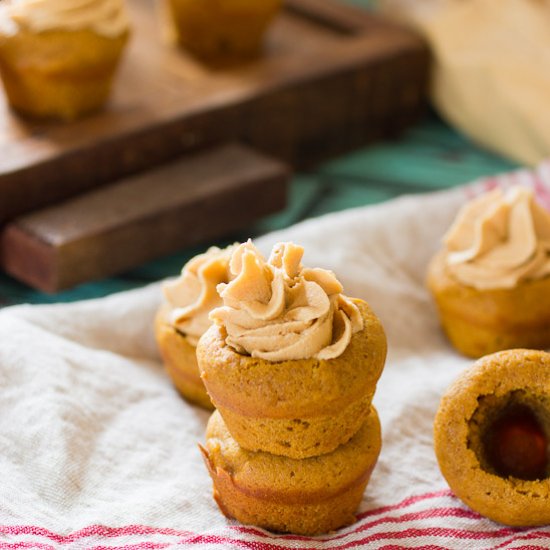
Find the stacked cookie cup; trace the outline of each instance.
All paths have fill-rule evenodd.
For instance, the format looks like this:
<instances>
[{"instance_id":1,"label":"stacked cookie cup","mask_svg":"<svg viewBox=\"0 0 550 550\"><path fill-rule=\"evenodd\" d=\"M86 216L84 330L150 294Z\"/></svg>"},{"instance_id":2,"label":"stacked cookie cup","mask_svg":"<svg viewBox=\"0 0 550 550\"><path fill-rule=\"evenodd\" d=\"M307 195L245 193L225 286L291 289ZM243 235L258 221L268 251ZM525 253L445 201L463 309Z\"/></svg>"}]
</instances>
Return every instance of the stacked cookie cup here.
<instances>
[{"instance_id":1,"label":"stacked cookie cup","mask_svg":"<svg viewBox=\"0 0 550 550\"><path fill-rule=\"evenodd\" d=\"M365 302L344 297L340 284L329 271L304 269L301 265L302 249L289 243L277 245L267 263L250 242L237 248L231 260L232 283L218 286L224 305L211 313L212 324L197 344L197 358L202 379L216 409L208 424L205 445L201 449L214 484L214 497L225 516L274 531L310 535L329 531L351 524L381 449L381 435L378 415L371 402L386 356L386 340L382 326Z\"/></svg>"}]
</instances>

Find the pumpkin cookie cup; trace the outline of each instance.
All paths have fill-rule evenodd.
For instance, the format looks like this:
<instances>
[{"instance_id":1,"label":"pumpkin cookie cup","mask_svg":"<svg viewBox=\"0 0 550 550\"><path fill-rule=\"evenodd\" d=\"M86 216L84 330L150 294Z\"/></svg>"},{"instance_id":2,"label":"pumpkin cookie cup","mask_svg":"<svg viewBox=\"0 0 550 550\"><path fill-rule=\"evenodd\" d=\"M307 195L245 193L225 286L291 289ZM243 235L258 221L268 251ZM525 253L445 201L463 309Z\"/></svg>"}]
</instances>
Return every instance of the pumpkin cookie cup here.
<instances>
[{"instance_id":1,"label":"pumpkin cookie cup","mask_svg":"<svg viewBox=\"0 0 550 550\"><path fill-rule=\"evenodd\" d=\"M214 408L201 379L196 357L196 347L189 342L186 337L175 328L168 318L172 308L165 304L157 314L155 321L155 336L166 370L178 392L186 399L192 403L210 410Z\"/></svg>"},{"instance_id":2,"label":"pumpkin cookie cup","mask_svg":"<svg viewBox=\"0 0 550 550\"><path fill-rule=\"evenodd\" d=\"M428 271L428 286L435 298L442 326L452 345L463 354L469 357L476 358L506 349L524 348L543 349L550 347L550 277L522 282L513 288L480 290L463 284L450 275L445 265L445 255L442 251L433 259Z\"/></svg>"},{"instance_id":3,"label":"pumpkin cookie cup","mask_svg":"<svg viewBox=\"0 0 550 550\"><path fill-rule=\"evenodd\" d=\"M443 397L434 424L435 450L441 471L455 494L466 504L479 513L497 522L512 526L533 526L550 524L550 462L549 457L550 425L550 354L541 351L525 350L510 350L493 354L481 359L460 375Z\"/></svg>"},{"instance_id":4,"label":"pumpkin cookie cup","mask_svg":"<svg viewBox=\"0 0 550 550\"><path fill-rule=\"evenodd\" d=\"M212 309L223 303L216 290L217 284L229 282L229 261L234 245L223 249L212 247L206 252L191 259L184 266L180 277L163 285L165 299L156 316L154 326L156 341L167 371L179 393L189 401L210 410L214 408L201 379L196 354L196 345L201 335L207 330L211 323L208 316Z\"/></svg>"},{"instance_id":5,"label":"pumpkin cookie cup","mask_svg":"<svg viewBox=\"0 0 550 550\"><path fill-rule=\"evenodd\" d=\"M123 2L115 0L88 1L75 6L68 0L41 0L33 2L24 0L17 3L7 2L0 6L0 71L9 103L16 110L31 117L71 120L102 107L109 97L112 81L130 33Z\"/></svg>"},{"instance_id":6,"label":"pumpkin cookie cup","mask_svg":"<svg viewBox=\"0 0 550 550\"><path fill-rule=\"evenodd\" d=\"M370 409L377 382L383 370L387 350L385 334L380 322L365 302L355 300L364 321L364 330L355 334L343 354L331 360L306 359L272 362L238 353L227 344L223 327L213 325L202 337L197 348L197 356L204 383L215 406L220 412L232 435L244 449L266 452L300 459L330 452L348 441L363 423Z\"/></svg>"},{"instance_id":7,"label":"pumpkin cookie cup","mask_svg":"<svg viewBox=\"0 0 550 550\"><path fill-rule=\"evenodd\" d=\"M168 8L177 40L180 44L197 57L210 61L221 61L229 59L244 59L256 56L260 53L264 36L270 24L281 8L282 0L165 0Z\"/></svg>"},{"instance_id":8,"label":"pumpkin cookie cup","mask_svg":"<svg viewBox=\"0 0 550 550\"><path fill-rule=\"evenodd\" d=\"M230 518L277 532L290 532L302 535L313 535L328 532L355 522L355 514L378 457L381 446L380 423L375 409L372 407L363 424L350 441L329 454L300 460L259 452L245 451L232 437L219 412L215 412L208 423L205 448L200 447L214 484L214 497L223 513Z\"/></svg>"},{"instance_id":9,"label":"pumpkin cookie cup","mask_svg":"<svg viewBox=\"0 0 550 550\"><path fill-rule=\"evenodd\" d=\"M471 201L459 213L456 220L444 239L444 249L433 258L428 270L427 284L434 297L444 331L455 348L466 356L477 358L503 349L526 348L544 349L550 347L550 213L537 203L533 191L516 186L505 193L499 189Z\"/></svg>"},{"instance_id":10,"label":"pumpkin cookie cup","mask_svg":"<svg viewBox=\"0 0 550 550\"><path fill-rule=\"evenodd\" d=\"M230 284L218 287L225 305L211 313L214 324L201 338L197 347L197 357L202 378L214 404L221 414L231 434L244 449L271 453L298 459L329 453L350 439L365 421L386 357L386 338L381 323L365 302L348 298L341 294L342 286L330 271L305 268L301 265L303 249L291 243L277 244L267 263L251 242L241 245L234 253L230 264L234 278Z\"/></svg>"}]
</instances>

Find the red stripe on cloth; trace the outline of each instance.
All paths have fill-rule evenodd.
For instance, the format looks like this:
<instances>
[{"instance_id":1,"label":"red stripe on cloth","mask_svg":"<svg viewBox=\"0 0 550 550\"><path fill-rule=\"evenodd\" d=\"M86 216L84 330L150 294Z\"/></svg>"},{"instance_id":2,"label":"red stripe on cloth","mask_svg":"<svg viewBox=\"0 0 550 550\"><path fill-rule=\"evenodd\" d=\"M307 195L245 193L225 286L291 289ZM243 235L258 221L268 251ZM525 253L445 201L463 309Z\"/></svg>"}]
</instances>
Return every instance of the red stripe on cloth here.
<instances>
[{"instance_id":1,"label":"red stripe on cloth","mask_svg":"<svg viewBox=\"0 0 550 550\"><path fill-rule=\"evenodd\" d=\"M534 188L537 198L541 205L545 207L548 210L550 210L550 190L539 174L534 174Z\"/></svg>"},{"instance_id":2,"label":"red stripe on cloth","mask_svg":"<svg viewBox=\"0 0 550 550\"><path fill-rule=\"evenodd\" d=\"M419 539L427 537L440 537L463 540L491 540L505 536L518 535L518 530L510 528L504 528L493 531L472 531L448 528L409 528L401 531L377 533L347 543L331 546L332 550L345 550L371 543L377 543L381 544L385 541L408 539ZM281 550L284 546L256 540L250 541L242 540L230 537L206 534L202 535L197 534L181 538L174 544L183 544L192 545L207 544L223 546L231 545L252 550ZM144 542L131 545L117 546L94 546L95 550L115 549L120 550L149 550L168 547L172 543L152 543ZM529 538L536 539L550 539L550 532L539 531L513 537L492 548L503 548L512 542ZM20 548L39 548L45 550L52 550L53 546L37 543L25 542L11 544L5 543L0 548L8 550ZM310 539L309 542L323 542L317 539ZM307 550L306 546L303 550Z\"/></svg>"},{"instance_id":3,"label":"red stripe on cloth","mask_svg":"<svg viewBox=\"0 0 550 550\"><path fill-rule=\"evenodd\" d=\"M470 531L458 529L446 528L410 528L405 530L397 532L387 532L370 535L361 539L342 545L332 548L335 550L344 550L373 542L396 539L413 539L429 537L438 537L462 540L490 540L506 536L512 535L516 532L512 529L508 528L492 531ZM550 541L550 533L545 533L543 538L548 538Z\"/></svg>"},{"instance_id":4,"label":"red stripe on cloth","mask_svg":"<svg viewBox=\"0 0 550 550\"><path fill-rule=\"evenodd\" d=\"M381 514L400 509L410 506L419 502L431 499L443 497L450 497L456 500L458 500L452 492L452 491L448 489L442 490L409 497L397 504L376 508L372 510L364 512L358 515L358 519L363 519L363 518Z\"/></svg>"},{"instance_id":5,"label":"red stripe on cloth","mask_svg":"<svg viewBox=\"0 0 550 550\"><path fill-rule=\"evenodd\" d=\"M25 525L16 525L12 526L0 526L0 534L41 536L62 544L68 544L82 538L95 537L112 538L122 536L137 536L150 534L183 537L196 535L192 532L166 528L158 528L141 525L132 525L121 527L109 527L101 525L91 525L75 532L64 535L58 534L42 527ZM449 489L409 497L397 504L376 508L358 515L358 519L369 517L404 508L418 502L444 496L449 496L456 498ZM248 533L252 531L265 536L270 536L259 530L252 528L240 526L236 526L232 529ZM306 537L297 537L297 540L313 540Z\"/></svg>"},{"instance_id":6,"label":"red stripe on cloth","mask_svg":"<svg viewBox=\"0 0 550 550\"><path fill-rule=\"evenodd\" d=\"M22 541L20 542L9 543L5 542L0 542L0 550L7 550L28 549L32 548L42 550L55 550L55 547L48 544L41 543L35 542L30 542Z\"/></svg>"},{"instance_id":7,"label":"red stripe on cloth","mask_svg":"<svg viewBox=\"0 0 550 550\"><path fill-rule=\"evenodd\" d=\"M251 541L234 538L230 537L206 534L207 535L196 535L196 536L179 540L177 544L191 545L198 544L196 545L204 544L219 545L223 547L229 545L241 547L246 549L257 550L289 550L287 547L276 544L259 541L255 540ZM299 550L313 550L313 548L309 549L303 547ZM314 543L314 538L309 540Z\"/></svg>"},{"instance_id":8,"label":"red stripe on cloth","mask_svg":"<svg viewBox=\"0 0 550 550\"><path fill-rule=\"evenodd\" d=\"M540 204L548 210L550 210L550 185L546 180L543 171L547 174L550 172L550 162L546 162L538 166L537 170L520 170L506 174L499 175L485 178L473 184L464 186L464 191L467 198L471 200L477 197L478 195L487 193L499 187L508 188L513 185L531 185Z\"/></svg>"},{"instance_id":9,"label":"red stripe on cloth","mask_svg":"<svg viewBox=\"0 0 550 550\"><path fill-rule=\"evenodd\" d=\"M516 530L509 528L504 528L493 531L471 531L439 527L437 528L410 528L402 531L377 533L352 541L343 544L331 546L331 550L346 550L372 543L377 543L377 549L385 541L409 539L420 539L428 537L440 537L450 539L469 541L478 540L491 540L515 534ZM280 545L266 542L241 540L229 537L213 535L199 535L182 539L177 543L190 545L199 544L205 544L225 546L231 545L253 550L282 550L287 548ZM550 533L540 532L537 537L550 539ZM299 550L314 550L314 547L303 547ZM310 542L322 542L315 539L310 539Z\"/></svg>"},{"instance_id":10,"label":"red stripe on cloth","mask_svg":"<svg viewBox=\"0 0 550 550\"><path fill-rule=\"evenodd\" d=\"M132 525L116 528L99 525L92 525L75 532L66 537L73 537L76 539L91 536L116 537L121 536L138 536L142 535L155 534L171 536L186 536L194 533L184 530L178 530L170 528L158 528L142 525Z\"/></svg>"},{"instance_id":11,"label":"red stripe on cloth","mask_svg":"<svg viewBox=\"0 0 550 550\"><path fill-rule=\"evenodd\" d=\"M119 546L95 546L87 548L87 550L155 550L167 548L174 545L171 543L158 543L144 542L142 543L130 544Z\"/></svg>"},{"instance_id":12,"label":"red stripe on cloth","mask_svg":"<svg viewBox=\"0 0 550 550\"><path fill-rule=\"evenodd\" d=\"M67 535L61 535L40 527L34 526L0 526L0 534L13 535L28 535L41 536L49 539L61 544L68 544L82 538L94 537L109 538L124 536L162 535L182 537L193 534L192 532L176 530L168 528L158 528L140 525L132 525L116 528L99 525L92 525Z\"/></svg>"},{"instance_id":13,"label":"red stripe on cloth","mask_svg":"<svg viewBox=\"0 0 550 550\"><path fill-rule=\"evenodd\" d=\"M516 536L512 537L505 541L494 547L493 550L501 549L505 548L511 544L520 541L534 539L549 538L550 536L549 532L539 531L531 531L524 534L519 534ZM546 546L544 550L548 550L548 546ZM521 548L528 548L526 546Z\"/></svg>"},{"instance_id":14,"label":"red stripe on cloth","mask_svg":"<svg viewBox=\"0 0 550 550\"><path fill-rule=\"evenodd\" d=\"M187 531L138 525L119 527L109 527L101 525L92 525L66 535L61 535L38 526L0 526L0 534L15 536L33 536L46 538L60 544L68 544L85 538L110 539L117 537L138 536L145 537L150 535L171 537L176 540L157 542L144 541L122 546L101 546L100 540L89 541L98 543L93 550L153 550L165 548L173 544L185 544L189 545L208 544L224 547L229 545L252 550L282 550L281 542L301 541L305 543L302 549L312 548L308 543L328 542L333 550L345 550L375 542L377 548L398 548L392 541L411 539L421 543L421 538L434 537L469 541L480 540L492 540L495 544L494 549L503 549L515 542L539 539L550 540L550 531L529 531L495 526L495 529L473 530L443 527L407 527L400 530L372 533L373 528L385 524L398 526L410 522L418 521L427 524L430 519L452 517L475 520L481 518L478 514L460 505L434 507L430 500L449 496L453 502L460 502L448 489L409 497L396 504L377 508L360 514L360 521L355 525L333 536L312 538L293 535L274 535L254 527L234 526L229 528L235 535L198 534ZM0 542L0 550L35 548L41 550L53 550L53 546L31 541L10 542ZM422 510L405 512L394 516L386 516L390 512L401 511L423 501L429 507ZM251 535L254 540L244 540L238 535ZM346 542L342 540L350 537L356 538ZM433 550L439 550L438 545L432 545ZM505 536L507 540L497 541Z\"/></svg>"},{"instance_id":15,"label":"red stripe on cloth","mask_svg":"<svg viewBox=\"0 0 550 550\"><path fill-rule=\"evenodd\" d=\"M367 523L360 523L350 534L361 533L383 524L392 524L397 525L401 523L408 523L414 521L423 521L428 519L453 517L456 518L462 518L478 520L481 516L473 511L466 509L454 507L449 507L445 508L437 508L416 512L407 513L396 517L383 517ZM339 534L334 538L341 538L346 535Z\"/></svg>"},{"instance_id":16,"label":"red stripe on cloth","mask_svg":"<svg viewBox=\"0 0 550 550\"><path fill-rule=\"evenodd\" d=\"M500 182L498 178L499 177L490 177L485 180L483 185L484 189L485 192L489 192L500 186Z\"/></svg>"},{"instance_id":17,"label":"red stripe on cloth","mask_svg":"<svg viewBox=\"0 0 550 550\"><path fill-rule=\"evenodd\" d=\"M273 535L269 533L253 527L234 526L233 529L241 533L250 534L264 538L284 538L284 540L329 542L341 539L364 531L376 526L383 524L395 524L404 523L417 520L424 520L434 518L451 517L473 519L477 520L482 517L478 514L468 509L453 507L444 507L442 508L434 508L417 512L412 512L393 517L383 517L367 523L358 523L352 528L343 532L328 538L318 537L314 538L294 535Z\"/></svg>"}]
</instances>

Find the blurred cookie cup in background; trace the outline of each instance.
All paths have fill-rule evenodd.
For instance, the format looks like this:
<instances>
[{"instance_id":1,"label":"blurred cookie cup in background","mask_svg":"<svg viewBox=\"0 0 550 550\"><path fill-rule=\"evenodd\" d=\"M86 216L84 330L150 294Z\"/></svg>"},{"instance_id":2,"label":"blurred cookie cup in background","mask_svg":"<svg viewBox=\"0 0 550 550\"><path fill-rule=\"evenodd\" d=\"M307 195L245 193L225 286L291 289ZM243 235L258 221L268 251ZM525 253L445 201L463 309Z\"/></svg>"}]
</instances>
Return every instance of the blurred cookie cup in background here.
<instances>
[{"instance_id":1,"label":"blurred cookie cup in background","mask_svg":"<svg viewBox=\"0 0 550 550\"><path fill-rule=\"evenodd\" d=\"M252 58L261 53L264 37L269 26L282 7L282 0L164 0L169 24L173 35L178 43L198 58L210 62L237 61Z\"/></svg>"},{"instance_id":2,"label":"blurred cookie cup in background","mask_svg":"<svg viewBox=\"0 0 550 550\"><path fill-rule=\"evenodd\" d=\"M113 78L130 34L130 26L123 0L6 0L0 4L0 72L9 103L18 112L34 117L71 120L102 107L109 97Z\"/></svg>"}]
</instances>

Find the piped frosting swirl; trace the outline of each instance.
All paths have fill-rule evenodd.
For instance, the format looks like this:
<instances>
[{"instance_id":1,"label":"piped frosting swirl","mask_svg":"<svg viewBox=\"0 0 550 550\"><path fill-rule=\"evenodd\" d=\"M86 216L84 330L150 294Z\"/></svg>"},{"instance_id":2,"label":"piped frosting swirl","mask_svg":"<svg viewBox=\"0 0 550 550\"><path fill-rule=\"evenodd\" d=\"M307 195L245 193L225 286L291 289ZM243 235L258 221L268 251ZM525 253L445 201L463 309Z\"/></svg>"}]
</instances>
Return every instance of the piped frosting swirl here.
<instances>
[{"instance_id":1,"label":"piped frosting swirl","mask_svg":"<svg viewBox=\"0 0 550 550\"><path fill-rule=\"evenodd\" d=\"M478 289L512 288L522 281L542 278L550 274L550 213L538 204L531 190L520 186L509 189L506 193L499 188L470 202L459 213L456 220L444 238L446 249L446 265L449 273L462 283Z\"/></svg>"},{"instance_id":2,"label":"piped frosting swirl","mask_svg":"<svg viewBox=\"0 0 550 550\"><path fill-rule=\"evenodd\" d=\"M8 0L1 8L3 17L7 17L14 26L34 32L40 32L54 30L79 30L88 29L107 37L118 37L130 28L124 0Z\"/></svg>"},{"instance_id":3,"label":"piped frosting swirl","mask_svg":"<svg viewBox=\"0 0 550 550\"><path fill-rule=\"evenodd\" d=\"M226 327L226 343L240 353L274 362L309 358L328 359L336 358L344 352L353 334L363 329L363 321L358 308L351 300L342 294L342 286L332 272L322 269L310 269L302 267L303 248L290 243L282 243L275 246L267 262L255 246L249 241L236 248L229 265L234 280L226 284L219 285L218 290L225 305L212 311L210 317L216 324Z\"/></svg>"},{"instance_id":4,"label":"piped frosting swirl","mask_svg":"<svg viewBox=\"0 0 550 550\"><path fill-rule=\"evenodd\" d=\"M212 247L205 253L192 258L184 267L181 275L177 280L163 284L163 292L168 303L172 308L169 317L169 322L186 337L190 344L196 346L200 337L210 326L209 314L212 309L222 305L222 300L216 289L220 283L225 283L230 280L229 263L234 246L223 249Z\"/></svg>"}]
</instances>

